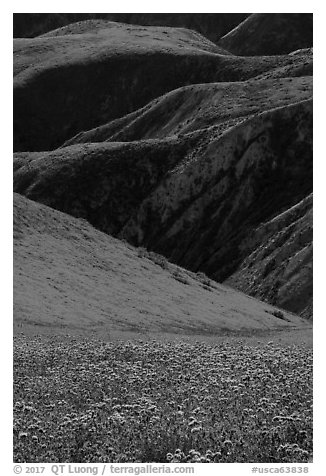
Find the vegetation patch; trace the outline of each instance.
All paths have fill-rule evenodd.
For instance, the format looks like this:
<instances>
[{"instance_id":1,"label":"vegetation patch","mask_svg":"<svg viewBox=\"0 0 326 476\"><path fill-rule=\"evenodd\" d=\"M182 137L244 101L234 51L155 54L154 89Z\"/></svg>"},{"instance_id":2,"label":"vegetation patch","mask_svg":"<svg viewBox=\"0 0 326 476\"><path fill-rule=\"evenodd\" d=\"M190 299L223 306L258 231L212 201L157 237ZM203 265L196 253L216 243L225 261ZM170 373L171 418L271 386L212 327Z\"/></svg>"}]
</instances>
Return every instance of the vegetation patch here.
<instances>
[{"instance_id":1,"label":"vegetation patch","mask_svg":"<svg viewBox=\"0 0 326 476\"><path fill-rule=\"evenodd\" d=\"M274 343L247 345L240 341L227 341L213 345L204 343L144 341L106 342L69 338L27 338L19 336L14 341L14 462L21 462L231 462L307 462L312 456L312 350L300 345L282 346Z\"/></svg>"}]
</instances>

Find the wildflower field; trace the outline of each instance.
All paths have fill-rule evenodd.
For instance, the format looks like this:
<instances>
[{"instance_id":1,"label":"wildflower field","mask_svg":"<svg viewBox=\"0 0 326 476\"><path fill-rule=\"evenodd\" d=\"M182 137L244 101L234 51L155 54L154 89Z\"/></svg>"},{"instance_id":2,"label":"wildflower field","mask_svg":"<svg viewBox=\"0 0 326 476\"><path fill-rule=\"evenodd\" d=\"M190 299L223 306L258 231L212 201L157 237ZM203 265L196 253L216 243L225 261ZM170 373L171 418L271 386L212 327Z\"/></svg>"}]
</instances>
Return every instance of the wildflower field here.
<instances>
[{"instance_id":1,"label":"wildflower field","mask_svg":"<svg viewBox=\"0 0 326 476\"><path fill-rule=\"evenodd\" d=\"M312 458L312 350L302 345L282 345L271 342L252 345L243 342L225 341L216 344L197 342L124 341L108 342L78 338L56 337L50 338L17 336L14 341L14 462L299 462L306 462Z\"/></svg>"}]
</instances>

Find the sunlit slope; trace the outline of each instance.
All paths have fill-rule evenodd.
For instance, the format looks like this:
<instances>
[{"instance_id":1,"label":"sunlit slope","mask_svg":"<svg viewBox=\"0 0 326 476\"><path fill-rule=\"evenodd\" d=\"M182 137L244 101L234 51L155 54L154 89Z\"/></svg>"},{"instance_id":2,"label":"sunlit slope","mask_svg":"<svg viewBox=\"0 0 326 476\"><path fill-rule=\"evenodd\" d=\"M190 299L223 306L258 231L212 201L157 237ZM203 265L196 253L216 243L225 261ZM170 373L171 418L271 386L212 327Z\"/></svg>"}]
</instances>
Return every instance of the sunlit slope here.
<instances>
[{"instance_id":1,"label":"sunlit slope","mask_svg":"<svg viewBox=\"0 0 326 476\"><path fill-rule=\"evenodd\" d=\"M57 331L66 331L70 333L82 331L107 332L111 330L145 332L163 332L185 334L218 334L225 331L264 330L289 327L301 327L306 325L301 318L284 313L284 320L272 315L274 308L238 292L197 276L154 256L149 259L147 254L92 228L86 221L76 219L15 194L14 201L14 322L17 329L24 330L24 326L34 327L38 332Z\"/></svg>"}]
</instances>

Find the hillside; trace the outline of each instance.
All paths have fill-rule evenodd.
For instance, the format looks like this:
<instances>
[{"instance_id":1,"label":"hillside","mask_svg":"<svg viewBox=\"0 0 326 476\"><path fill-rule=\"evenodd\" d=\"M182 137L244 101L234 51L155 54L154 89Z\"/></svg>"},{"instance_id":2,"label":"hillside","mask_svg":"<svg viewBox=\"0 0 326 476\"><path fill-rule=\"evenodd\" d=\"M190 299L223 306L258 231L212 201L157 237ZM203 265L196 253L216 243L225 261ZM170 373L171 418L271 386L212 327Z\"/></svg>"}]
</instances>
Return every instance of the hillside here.
<instances>
[{"instance_id":1,"label":"hillside","mask_svg":"<svg viewBox=\"0 0 326 476\"><path fill-rule=\"evenodd\" d=\"M178 138L126 142L110 142L72 145L50 153L15 154L14 190L42 203L78 217L84 218L101 230L158 252L179 265L194 271L202 271L218 281L227 279L237 271L249 252L243 245L260 224L267 222L304 199L312 190L312 100L307 100L254 115L221 134L219 128L209 127ZM304 311L305 305L296 311Z\"/></svg>"},{"instance_id":2,"label":"hillside","mask_svg":"<svg viewBox=\"0 0 326 476\"><path fill-rule=\"evenodd\" d=\"M229 51L237 55L277 55L289 53L298 49L313 47L313 15L310 13L254 13L219 40L218 44Z\"/></svg>"},{"instance_id":3,"label":"hillside","mask_svg":"<svg viewBox=\"0 0 326 476\"><path fill-rule=\"evenodd\" d=\"M110 234L117 234L151 192L168 172L172 169L190 153L199 139L195 137L187 140L149 141L126 143L116 143L86 144L68 147L50 152L38 153L17 153L14 157L14 190L32 199L75 216L84 218L98 228Z\"/></svg>"},{"instance_id":4,"label":"hillside","mask_svg":"<svg viewBox=\"0 0 326 476\"><path fill-rule=\"evenodd\" d=\"M312 229L313 221L312 212L313 202L311 194L293 207L258 227L245 243L242 243L242 251L247 257L236 272L226 282L230 285L247 293L258 297L271 303L277 303L280 307L288 309L295 313L300 313L303 317L311 318L313 311L313 256L312 245L313 233Z\"/></svg>"},{"instance_id":5,"label":"hillside","mask_svg":"<svg viewBox=\"0 0 326 476\"><path fill-rule=\"evenodd\" d=\"M59 146L78 133L94 128L130 113L146 105L149 101L177 88L192 84L246 80L280 68L299 68L298 75L304 59L299 55L291 55L268 57L234 57L196 32L181 28L159 27L144 27L98 20L75 24L37 38L14 40L14 151L33 151L50 150Z\"/></svg>"},{"instance_id":6,"label":"hillside","mask_svg":"<svg viewBox=\"0 0 326 476\"><path fill-rule=\"evenodd\" d=\"M87 332L104 334L112 331L157 332L191 334L221 334L229 331L234 332L304 327L304 320L285 312L282 319L273 315L274 308L229 288L222 286L168 263L161 258L136 249L92 228L87 222L73 218L14 194L14 323L17 330L33 329L37 332Z\"/></svg>"},{"instance_id":7,"label":"hillside","mask_svg":"<svg viewBox=\"0 0 326 476\"><path fill-rule=\"evenodd\" d=\"M100 231L161 254L174 263L195 272L202 271L218 282L225 282L261 299L307 317L312 317L312 51L312 14L252 14L228 34L217 45L197 32L203 17L196 16L198 23L195 29L156 25L163 17L148 14L148 27L115 22L119 17L73 18L74 23L62 22L35 39L19 38L14 43L14 190L28 198L78 218L83 218ZM231 39L234 45L260 45L261 51L243 52L221 45ZM275 51L268 50L269 44L275 36ZM208 15L204 22L208 29L212 18ZM180 15L171 16L176 24L182 19ZM126 15L121 21L128 22L133 14Z\"/></svg>"},{"instance_id":8,"label":"hillside","mask_svg":"<svg viewBox=\"0 0 326 476\"><path fill-rule=\"evenodd\" d=\"M195 270L201 269L217 280L223 280L236 270L242 257L241 243L257 226L297 203L312 191L312 101L304 101L295 105L287 106L263 113L242 123L216 138L204 139L195 152L171 171L142 204L138 212L124 227L120 235L135 243L152 248L187 268Z\"/></svg>"},{"instance_id":9,"label":"hillside","mask_svg":"<svg viewBox=\"0 0 326 476\"><path fill-rule=\"evenodd\" d=\"M221 132L254 114L278 107L287 105L311 98L313 82L312 77L289 78L261 81L249 81L243 82L199 84L183 87L166 94L154 100L143 108L123 117L88 131L80 133L66 142L64 146L80 143L110 141L121 141L126 142L147 139L159 139L192 132L214 126L220 126Z\"/></svg>"}]
</instances>

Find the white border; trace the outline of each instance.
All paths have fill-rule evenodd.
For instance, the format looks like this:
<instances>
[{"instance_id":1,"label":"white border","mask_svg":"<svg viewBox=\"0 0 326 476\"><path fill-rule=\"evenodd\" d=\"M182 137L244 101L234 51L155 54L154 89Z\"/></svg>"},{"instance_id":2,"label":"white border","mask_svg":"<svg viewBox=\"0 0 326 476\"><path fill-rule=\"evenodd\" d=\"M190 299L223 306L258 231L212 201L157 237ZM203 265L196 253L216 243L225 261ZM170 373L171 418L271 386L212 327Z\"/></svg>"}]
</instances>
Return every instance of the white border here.
<instances>
[{"instance_id":1,"label":"white border","mask_svg":"<svg viewBox=\"0 0 326 476\"><path fill-rule=\"evenodd\" d=\"M325 76L322 70L325 63L324 53L325 21L325 10L321 2L294 1L290 2L276 0L269 4L261 1L237 2L215 2L203 0L199 2L179 1L165 1L161 4L145 1L112 3L111 6L107 1L77 2L70 2L59 0L51 2L29 1L25 0L2 6L1 51L2 66L1 70L2 140L3 147L0 162L2 182L0 189L1 217L1 301L2 305L1 314L2 327L0 348L1 356L1 380L2 384L1 401L1 450L4 466L2 474L12 474L12 313L12 174L12 53L12 12L20 13L45 12L63 13L72 12L81 13L109 11L113 13L144 12L170 13L191 12L203 13L219 11L216 13L262 12L270 13L283 12L300 13L314 12L314 96L318 99L314 101L315 110L314 117L314 212L315 246L314 275L314 406L314 463L310 465L309 474L323 474L322 465L324 456L325 400L325 371L324 367L325 357L325 326L326 316L323 295L326 287L325 272L325 249L326 245L325 224L324 195L326 172L325 166L326 160L324 135L325 137ZM221 474L250 474L251 464L220 465L217 469L215 465L197 465L196 474L208 473L216 474L216 470ZM267 467L271 465L258 464L262 467Z\"/></svg>"}]
</instances>

